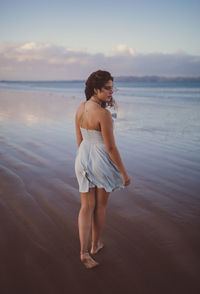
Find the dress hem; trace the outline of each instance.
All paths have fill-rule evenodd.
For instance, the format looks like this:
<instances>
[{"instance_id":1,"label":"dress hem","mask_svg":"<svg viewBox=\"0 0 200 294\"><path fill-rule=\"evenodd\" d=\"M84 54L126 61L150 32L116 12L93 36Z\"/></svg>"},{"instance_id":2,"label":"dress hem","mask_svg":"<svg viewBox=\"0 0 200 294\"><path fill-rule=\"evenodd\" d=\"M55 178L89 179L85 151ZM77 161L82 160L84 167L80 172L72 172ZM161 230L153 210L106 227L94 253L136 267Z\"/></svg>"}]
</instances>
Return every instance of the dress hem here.
<instances>
[{"instance_id":1,"label":"dress hem","mask_svg":"<svg viewBox=\"0 0 200 294\"><path fill-rule=\"evenodd\" d=\"M119 186L112 188L114 189L109 189L109 190L104 187L100 187L97 186L93 187L89 187L87 191L81 191L79 190L80 193L88 193L90 188L95 188L95 187L99 188L103 188L105 191L110 193L116 191L117 190L121 190L125 188L125 186Z\"/></svg>"}]
</instances>

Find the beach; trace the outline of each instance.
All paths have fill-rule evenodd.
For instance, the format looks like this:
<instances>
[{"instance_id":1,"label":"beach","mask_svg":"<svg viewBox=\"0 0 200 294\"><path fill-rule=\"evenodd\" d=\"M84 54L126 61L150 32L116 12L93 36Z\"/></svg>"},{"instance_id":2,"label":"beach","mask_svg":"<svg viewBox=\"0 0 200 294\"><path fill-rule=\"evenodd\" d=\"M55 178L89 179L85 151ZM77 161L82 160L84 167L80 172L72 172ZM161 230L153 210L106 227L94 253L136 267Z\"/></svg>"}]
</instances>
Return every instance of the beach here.
<instances>
[{"instance_id":1,"label":"beach","mask_svg":"<svg viewBox=\"0 0 200 294\"><path fill-rule=\"evenodd\" d=\"M0 89L0 182L1 236L0 249L1 259L0 286L2 294L29 293L27 294L54 293L112 293L159 294L200 293L199 273L200 247L200 180L200 106L199 102L189 103L184 101L160 103L159 97L155 102L141 98L119 100L117 116L114 127L116 142L131 179L131 184L124 189L111 193L108 202L106 222L102 236L105 247L94 257L101 265L89 271L81 263L79 257L80 248L78 234L78 215L80 207L80 197L74 170L74 164L77 148L75 135L74 118L77 107L83 99L79 95L71 96L62 92L50 92L20 89Z\"/></svg>"}]
</instances>

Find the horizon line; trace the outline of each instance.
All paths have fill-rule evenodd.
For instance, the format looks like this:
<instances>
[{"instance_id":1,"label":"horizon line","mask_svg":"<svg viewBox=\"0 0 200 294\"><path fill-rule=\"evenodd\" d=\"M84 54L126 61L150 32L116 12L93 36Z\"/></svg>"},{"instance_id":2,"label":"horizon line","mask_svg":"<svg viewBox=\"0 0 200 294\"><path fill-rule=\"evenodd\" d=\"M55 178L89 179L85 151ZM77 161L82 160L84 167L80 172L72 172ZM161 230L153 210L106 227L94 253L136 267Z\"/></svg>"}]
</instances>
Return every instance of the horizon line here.
<instances>
[{"instance_id":1,"label":"horizon line","mask_svg":"<svg viewBox=\"0 0 200 294\"><path fill-rule=\"evenodd\" d=\"M148 79L145 81L152 79L152 81L157 79L157 81L167 81L172 80L170 81L181 80L189 80L200 81L200 76L174 76L174 77L158 75L145 75L141 76L131 75L122 75L118 76L114 76L114 80L118 80L118 82L121 80L125 81L125 79L128 79L128 81L131 81L131 79L137 79L138 81L144 79ZM0 80L1 84L3 82L84 82L87 80L85 79L70 79L64 80L59 79L45 80L14 80L2 79Z\"/></svg>"}]
</instances>

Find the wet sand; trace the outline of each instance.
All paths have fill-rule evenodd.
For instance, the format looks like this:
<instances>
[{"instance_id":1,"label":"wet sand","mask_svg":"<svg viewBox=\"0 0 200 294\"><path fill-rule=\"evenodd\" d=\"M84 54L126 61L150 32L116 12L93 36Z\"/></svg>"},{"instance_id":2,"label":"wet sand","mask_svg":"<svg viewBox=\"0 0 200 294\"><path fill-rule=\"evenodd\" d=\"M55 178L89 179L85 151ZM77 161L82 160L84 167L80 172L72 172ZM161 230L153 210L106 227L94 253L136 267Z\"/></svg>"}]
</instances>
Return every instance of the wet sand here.
<instances>
[{"instance_id":1,"label":"wet sand","mask_svg":"<svg viewBox=\"0 0 200 294\"><path fill-rule=\"evenodd\" d=\"M1 234L0 251L1 255L0 286L2 294L25 293L127 293L200 293L199 279L200 241L199 232L200 216L199 199L200 186L198 181L200 172L198 152L193 145L190 149L177 141L166 145L158 136L145 149L149 136L140 136L141 132L135 132L135 137L127 136L117 138L121 153L132 179L132 184L124 190L111 193L108 205L106 223L102 237L106 247L95 256L100 266L92 270L87 270L80 262L77 220L80 207L80 200L77 183L74 172L74 159L76 151L73 122L74 111L80 102L78 98L56 94L22 91L0 90L0 221ZM141 106L135 104L134 108Z\"/></svg>"}]
</instances>

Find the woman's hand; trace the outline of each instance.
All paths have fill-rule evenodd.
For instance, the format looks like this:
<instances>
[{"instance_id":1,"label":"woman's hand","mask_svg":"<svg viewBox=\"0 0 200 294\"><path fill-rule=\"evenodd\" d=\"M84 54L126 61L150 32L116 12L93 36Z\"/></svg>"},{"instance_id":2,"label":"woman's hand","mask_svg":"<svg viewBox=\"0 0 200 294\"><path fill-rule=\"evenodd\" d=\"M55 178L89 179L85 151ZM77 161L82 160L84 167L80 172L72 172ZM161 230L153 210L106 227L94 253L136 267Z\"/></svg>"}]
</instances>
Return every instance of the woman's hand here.
<instances>
[{"instance_id":1,"label":"woman's hand","mask_svg":"<svg viewBox=\"0 0 200 294\"><path fill-rule=\"evenodd\" d=\"M130 184L130 179L127 173L123 174L122 173L123 186L126 186Z\"/></svg>"}]
</instances>

